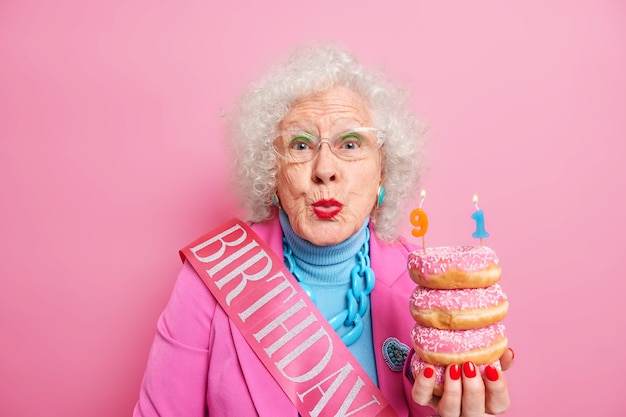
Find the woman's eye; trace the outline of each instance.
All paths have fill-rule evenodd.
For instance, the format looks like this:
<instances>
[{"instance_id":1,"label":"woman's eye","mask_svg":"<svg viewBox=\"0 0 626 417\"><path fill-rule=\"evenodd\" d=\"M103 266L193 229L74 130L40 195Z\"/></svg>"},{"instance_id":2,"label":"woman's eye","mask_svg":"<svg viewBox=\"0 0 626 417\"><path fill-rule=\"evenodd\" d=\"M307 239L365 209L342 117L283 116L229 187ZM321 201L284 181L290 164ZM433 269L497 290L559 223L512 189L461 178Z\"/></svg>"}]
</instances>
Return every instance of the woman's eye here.
<instances>
[{"instance_id":1,"label":"woman's eye","mask_svg":"<svg viewBox=\"0 0 626 417\"><path fill-rule=\"evenodd\" d=\"M307 150L311 148L311 141L309 138L302 136L301 136L293 138L290 142L290 149L298 151L303 151Z\"/></svg>"},{"instance_id":2,"label":"woman's eye","mask_svg":"<svg viewBox=\"0 0 626 417\"><path fill-rule=\"evenodd\" d=\"M357 149L361 147L362 143L362 139L355 133L350 133L341 137L341 148L344 149L348 150Z\"/></svg>"}]
</instances>

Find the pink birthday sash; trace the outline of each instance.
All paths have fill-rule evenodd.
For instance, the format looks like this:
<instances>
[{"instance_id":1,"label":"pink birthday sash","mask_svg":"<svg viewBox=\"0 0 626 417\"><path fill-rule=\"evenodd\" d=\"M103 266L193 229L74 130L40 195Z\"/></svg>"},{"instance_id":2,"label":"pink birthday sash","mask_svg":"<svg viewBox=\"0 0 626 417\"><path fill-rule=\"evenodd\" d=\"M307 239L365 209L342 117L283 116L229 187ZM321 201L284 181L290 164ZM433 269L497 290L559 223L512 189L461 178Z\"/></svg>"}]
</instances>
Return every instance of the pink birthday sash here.
<instances>
[{"instance_id":1,"label":"pink birthday sash","mask_svg":"<svg viewBox=\"0 0 626 417\"><path fill-rule=\"evenodd\" d=\"M180 252L182 259L189 261L224 310L236 325L261 361L296 407L301 416L322 417L339 416L380 417L398 417L392 407L287 269L283 262L251 228L238 219L233 219L193 242Z\"/></svg>"}]
</instances>

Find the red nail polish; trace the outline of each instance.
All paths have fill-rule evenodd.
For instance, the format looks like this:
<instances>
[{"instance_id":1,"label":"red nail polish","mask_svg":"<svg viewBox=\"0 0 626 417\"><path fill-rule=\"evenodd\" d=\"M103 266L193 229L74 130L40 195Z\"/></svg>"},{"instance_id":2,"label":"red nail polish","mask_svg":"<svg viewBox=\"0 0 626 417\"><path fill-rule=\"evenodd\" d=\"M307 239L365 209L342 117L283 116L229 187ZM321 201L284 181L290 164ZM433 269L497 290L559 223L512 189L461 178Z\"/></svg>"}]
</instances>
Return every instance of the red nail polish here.
<instances>
[{"instance_id":1,"label":"red nail polish","mask_svg":"<svg viewBox=\"0 0 626 417\"><path fill-rule=\"evenodd\" d=\"M497 369L492 365L488 365L485 369L485 375L489 381L490 381L494 382L498 380L499 376Z\"/></svg>"},{"instance_id":2,"label":"red nail polish","mask_svg":"<svg viewBox=\"0 0 626 417\"><path fill-rule=\"evenodd\" d=\"M476 369L475 365L471 362L468 361L463 364L463 371L466 377L471 378L475 377L476 375Z\"/></svg>"},{"instance_id":3,"label":"red nail polish","mask_svg":"<svg viewBox=\"0 0 626 417\"><path fill-rule=\"evenodd\" d=\"M434 376L434 372L433 368L430 367L426 367L424 370L424 376L427 378L432 378L433 374Z\"/></svg>"},{"instance_id":4,"label":"red nail polish","mask_svg":"<svg viewBox=\"0 0 626 417\"><path fill-rule=\"evenodd\" d=\"M461 376L461 369L459 365L457 364L453 364L450 368L450 376L452 380L458 380Z\"/></svg>"}]
</instances>

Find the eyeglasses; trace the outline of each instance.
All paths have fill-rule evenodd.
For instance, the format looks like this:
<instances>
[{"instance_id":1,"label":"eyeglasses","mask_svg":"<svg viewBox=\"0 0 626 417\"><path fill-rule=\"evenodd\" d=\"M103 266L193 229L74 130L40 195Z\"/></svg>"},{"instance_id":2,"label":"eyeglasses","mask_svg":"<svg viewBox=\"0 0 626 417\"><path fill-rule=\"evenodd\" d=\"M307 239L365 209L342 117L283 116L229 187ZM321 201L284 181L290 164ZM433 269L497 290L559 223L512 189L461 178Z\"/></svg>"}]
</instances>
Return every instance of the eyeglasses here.
<instances>
[{"instance_id":1,"label":"eyeglasses","mask_svg":"<svg viewBox=\"0 0 626 417\"><path fill-rule=\"evenodd\" d=\"M284 159L294 162L306 162L315 158L319 152L323 143L327 143L332 153L340 159L349 161L361 159L380 148L385 140L385 132L380 129L369 127L356 127L337 134L330 138L321 138L307 132L296 130L287 130L275 132L265 138L265 146L271 146L276 154Z\"/></svg>"}]
</instances>

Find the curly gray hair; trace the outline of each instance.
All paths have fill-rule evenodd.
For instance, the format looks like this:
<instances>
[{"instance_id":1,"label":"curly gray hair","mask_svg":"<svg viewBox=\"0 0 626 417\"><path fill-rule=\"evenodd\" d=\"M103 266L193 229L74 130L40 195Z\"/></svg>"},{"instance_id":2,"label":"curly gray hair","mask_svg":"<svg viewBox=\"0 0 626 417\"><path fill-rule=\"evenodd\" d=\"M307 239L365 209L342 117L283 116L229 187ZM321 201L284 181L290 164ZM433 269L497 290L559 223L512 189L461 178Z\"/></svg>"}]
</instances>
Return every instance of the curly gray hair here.
<instances>
[{"instance_id":1,"label":"curly gray hair","mask_svg":"<svg viewBox=\"0 0 626 417\"><path fill-rule=\"evenodd\" d=\"M267 77L242 96L230 120L230 143L235 156L236 185L243 199L242 203L247 212L247 219L254 222L265 221L275 214L272 198L276 185L277 157L270 147L264 146L264 137L275 129L297 99L338 86L346 87L361 95L369 107L375 126L386 131L386 140L382 148L383 158L383 179L386 190L384 203L372 211L372 221L376 235L383 240L394 240L398 235L401 216L407 204L416 194L423 162L423 125L407 108L405 92L385 79L380 73L365 70L354 56L335 44L321 44L297 49L283 66L277 68Z\"/></svg>"}]
</instances>

